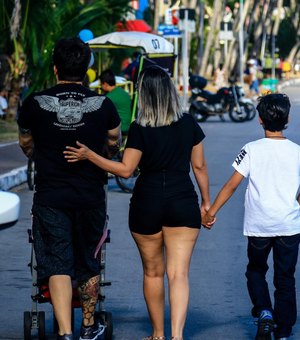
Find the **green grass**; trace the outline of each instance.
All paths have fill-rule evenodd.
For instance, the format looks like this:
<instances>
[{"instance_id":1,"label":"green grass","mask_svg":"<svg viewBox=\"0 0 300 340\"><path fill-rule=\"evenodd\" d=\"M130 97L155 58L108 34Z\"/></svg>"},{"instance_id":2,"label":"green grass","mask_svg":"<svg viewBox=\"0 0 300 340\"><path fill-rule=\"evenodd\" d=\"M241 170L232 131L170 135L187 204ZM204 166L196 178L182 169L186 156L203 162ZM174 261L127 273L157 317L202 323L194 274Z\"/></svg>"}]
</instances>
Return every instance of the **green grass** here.
<instances>
[{"instance_id":1,"label":"green grass","mask_svg":"<svg viewBox=\"0 0 300 340\"><path fill-rule=\"evenodd\" d=\"M16 121L8 121L0 119L0 142L6 142L18 140L18 126Z\"/></svg>"}]
</instances>

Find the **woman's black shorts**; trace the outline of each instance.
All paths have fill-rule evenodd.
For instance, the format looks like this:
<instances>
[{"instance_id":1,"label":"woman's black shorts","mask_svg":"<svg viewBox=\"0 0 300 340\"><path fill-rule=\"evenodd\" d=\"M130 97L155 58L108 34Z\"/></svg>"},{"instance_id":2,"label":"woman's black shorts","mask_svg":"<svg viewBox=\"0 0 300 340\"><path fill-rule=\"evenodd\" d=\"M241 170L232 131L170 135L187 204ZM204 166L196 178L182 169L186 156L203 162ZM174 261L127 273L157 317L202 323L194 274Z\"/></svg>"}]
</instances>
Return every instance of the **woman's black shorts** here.
<instances>
[{"instance_id":1,"label":"woman's black shorts","mask_svg":"<svg viewBox=\"0 0 300 340\"><path fill-rule=\"evenodd\" d=\"M141 174L137 181L133 195L130 202L129 219L129 227L132 232L148 235L157 233L161 231L163 226L172 227L177 227L182 226L194 228L201 228L201 214L197 195L192 182L188 173L178 172L171 172L163 171L144 174Z\"/></svg>"}]
</instances>

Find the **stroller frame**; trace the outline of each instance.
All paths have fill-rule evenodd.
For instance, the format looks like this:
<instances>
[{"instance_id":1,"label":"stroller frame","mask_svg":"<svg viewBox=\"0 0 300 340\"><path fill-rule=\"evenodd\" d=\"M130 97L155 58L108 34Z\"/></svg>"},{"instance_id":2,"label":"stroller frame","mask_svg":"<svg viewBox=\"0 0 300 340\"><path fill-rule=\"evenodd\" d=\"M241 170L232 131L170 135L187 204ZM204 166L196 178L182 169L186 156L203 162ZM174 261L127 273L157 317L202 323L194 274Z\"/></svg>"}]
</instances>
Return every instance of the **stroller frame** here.
<instances>
[{"instance_id":1,"label":"stroller frame","mask_svg":"<svg viewBox=\"0 0 300 340\"><path fill-rule=\"evenodd\" d=\"M48 286L38 286L37 281L37 265L35 253L33 245L33 239L32 230L28 228L28 242L32 244L31 253L31 260L28 265L32 274L32 292L31 297L32 301L31 306L31 311L24 311L24 340L32 340L32 331L34 330L38 332L38 340L46 340L46 334L45 311L38 311L38 304L47 303L47 302L51 303L51 298L49 293ZM100 279L97 310L95 312L95 318L101 322L105 327L103 335L105 340L112 340L113 336L113 327L112 314L106 311L104 304L105 299L104 288L106 286L110 286L111 282L105 280L106 254L106 243L110 243L110 230L107 229L108 215L104 229L105 236L100 241L95 254L100 264ZM80 308L78 297L73 293L78 290L73 286L72 311L72 329L74 329L74 308ZM58 325L53 311L53 332L57 333L58 329Z\"/></svg>"}]
</instances>

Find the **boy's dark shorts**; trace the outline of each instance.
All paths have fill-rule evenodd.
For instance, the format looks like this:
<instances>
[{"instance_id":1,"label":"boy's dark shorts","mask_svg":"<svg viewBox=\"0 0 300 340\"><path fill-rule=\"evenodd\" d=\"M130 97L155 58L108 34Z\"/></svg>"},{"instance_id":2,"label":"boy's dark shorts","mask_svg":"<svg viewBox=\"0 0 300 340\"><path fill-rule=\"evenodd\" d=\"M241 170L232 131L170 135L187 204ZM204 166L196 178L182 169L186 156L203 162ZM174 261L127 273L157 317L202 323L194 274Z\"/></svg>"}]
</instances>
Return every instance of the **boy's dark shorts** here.
<instances>
[{"instance_id":1,"label":"boy's dark shorts","mask_svg":"<svg viewBox=\"0 0 300 340\"><path fill-rule=\"evenodd\" d=\"M46 282L51 275L68 275L79 282L86 281L92 277L100 274L100 265L98 260L94 258L95 250L102 235L106 220L106 212L105 201L103 204L97 208L82 210L64 209L60 209L42 206L34 204L32 209L33 219L32 231L33 229L34 246L37 262L37 274L39 283Z\"/></svg>"}]
</instances>

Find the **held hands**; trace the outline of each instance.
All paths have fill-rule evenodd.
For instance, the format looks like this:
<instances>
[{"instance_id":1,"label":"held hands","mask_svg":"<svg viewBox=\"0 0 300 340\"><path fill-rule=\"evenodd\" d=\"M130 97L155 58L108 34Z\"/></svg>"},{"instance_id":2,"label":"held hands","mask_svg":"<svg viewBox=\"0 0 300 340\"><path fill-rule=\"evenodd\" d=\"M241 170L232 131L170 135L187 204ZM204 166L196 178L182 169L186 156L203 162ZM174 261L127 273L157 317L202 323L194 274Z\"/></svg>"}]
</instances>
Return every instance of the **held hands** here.
<instances>
[{"instance_id":1,"label":"held hands","mask_svg":"<svg viewBox=\"0 0 300 340\"><path fill-rule=\"evenodd\" d=\"M207 212L202 216L202 224L205 228L209 229L213 228L212 227L216 221L216 217L211 215Z\"/></svg>"},{"instance_id":2,"label":"held hands","mask_svg":"<svg viewBox=\"0 0 300 340\"><path fill-rule=\"evenodd\" d=\"M210 208L210 203L208 204L204 204L206 203L202 202L201 207L201 216L202 224L205 228L210 229L211 229L213 225L216 221L216 217L211 215L208 213Z\"/></svg>"},{"instance_id":3,"label":"held hands","mask_svg":"<svg viewBox=\"0 0 300 340\"><path fill-rule=\"evenodd\" d=\"M64 156L68 163L69 162L77 162L79 161L88 159L88 156L91 151L88 147L81 143L77 141L76 144L80 147L78 148L73 147L69 146L66 146L66 151L62 152L64 153Z\"/></svg>"}]
</instances>

